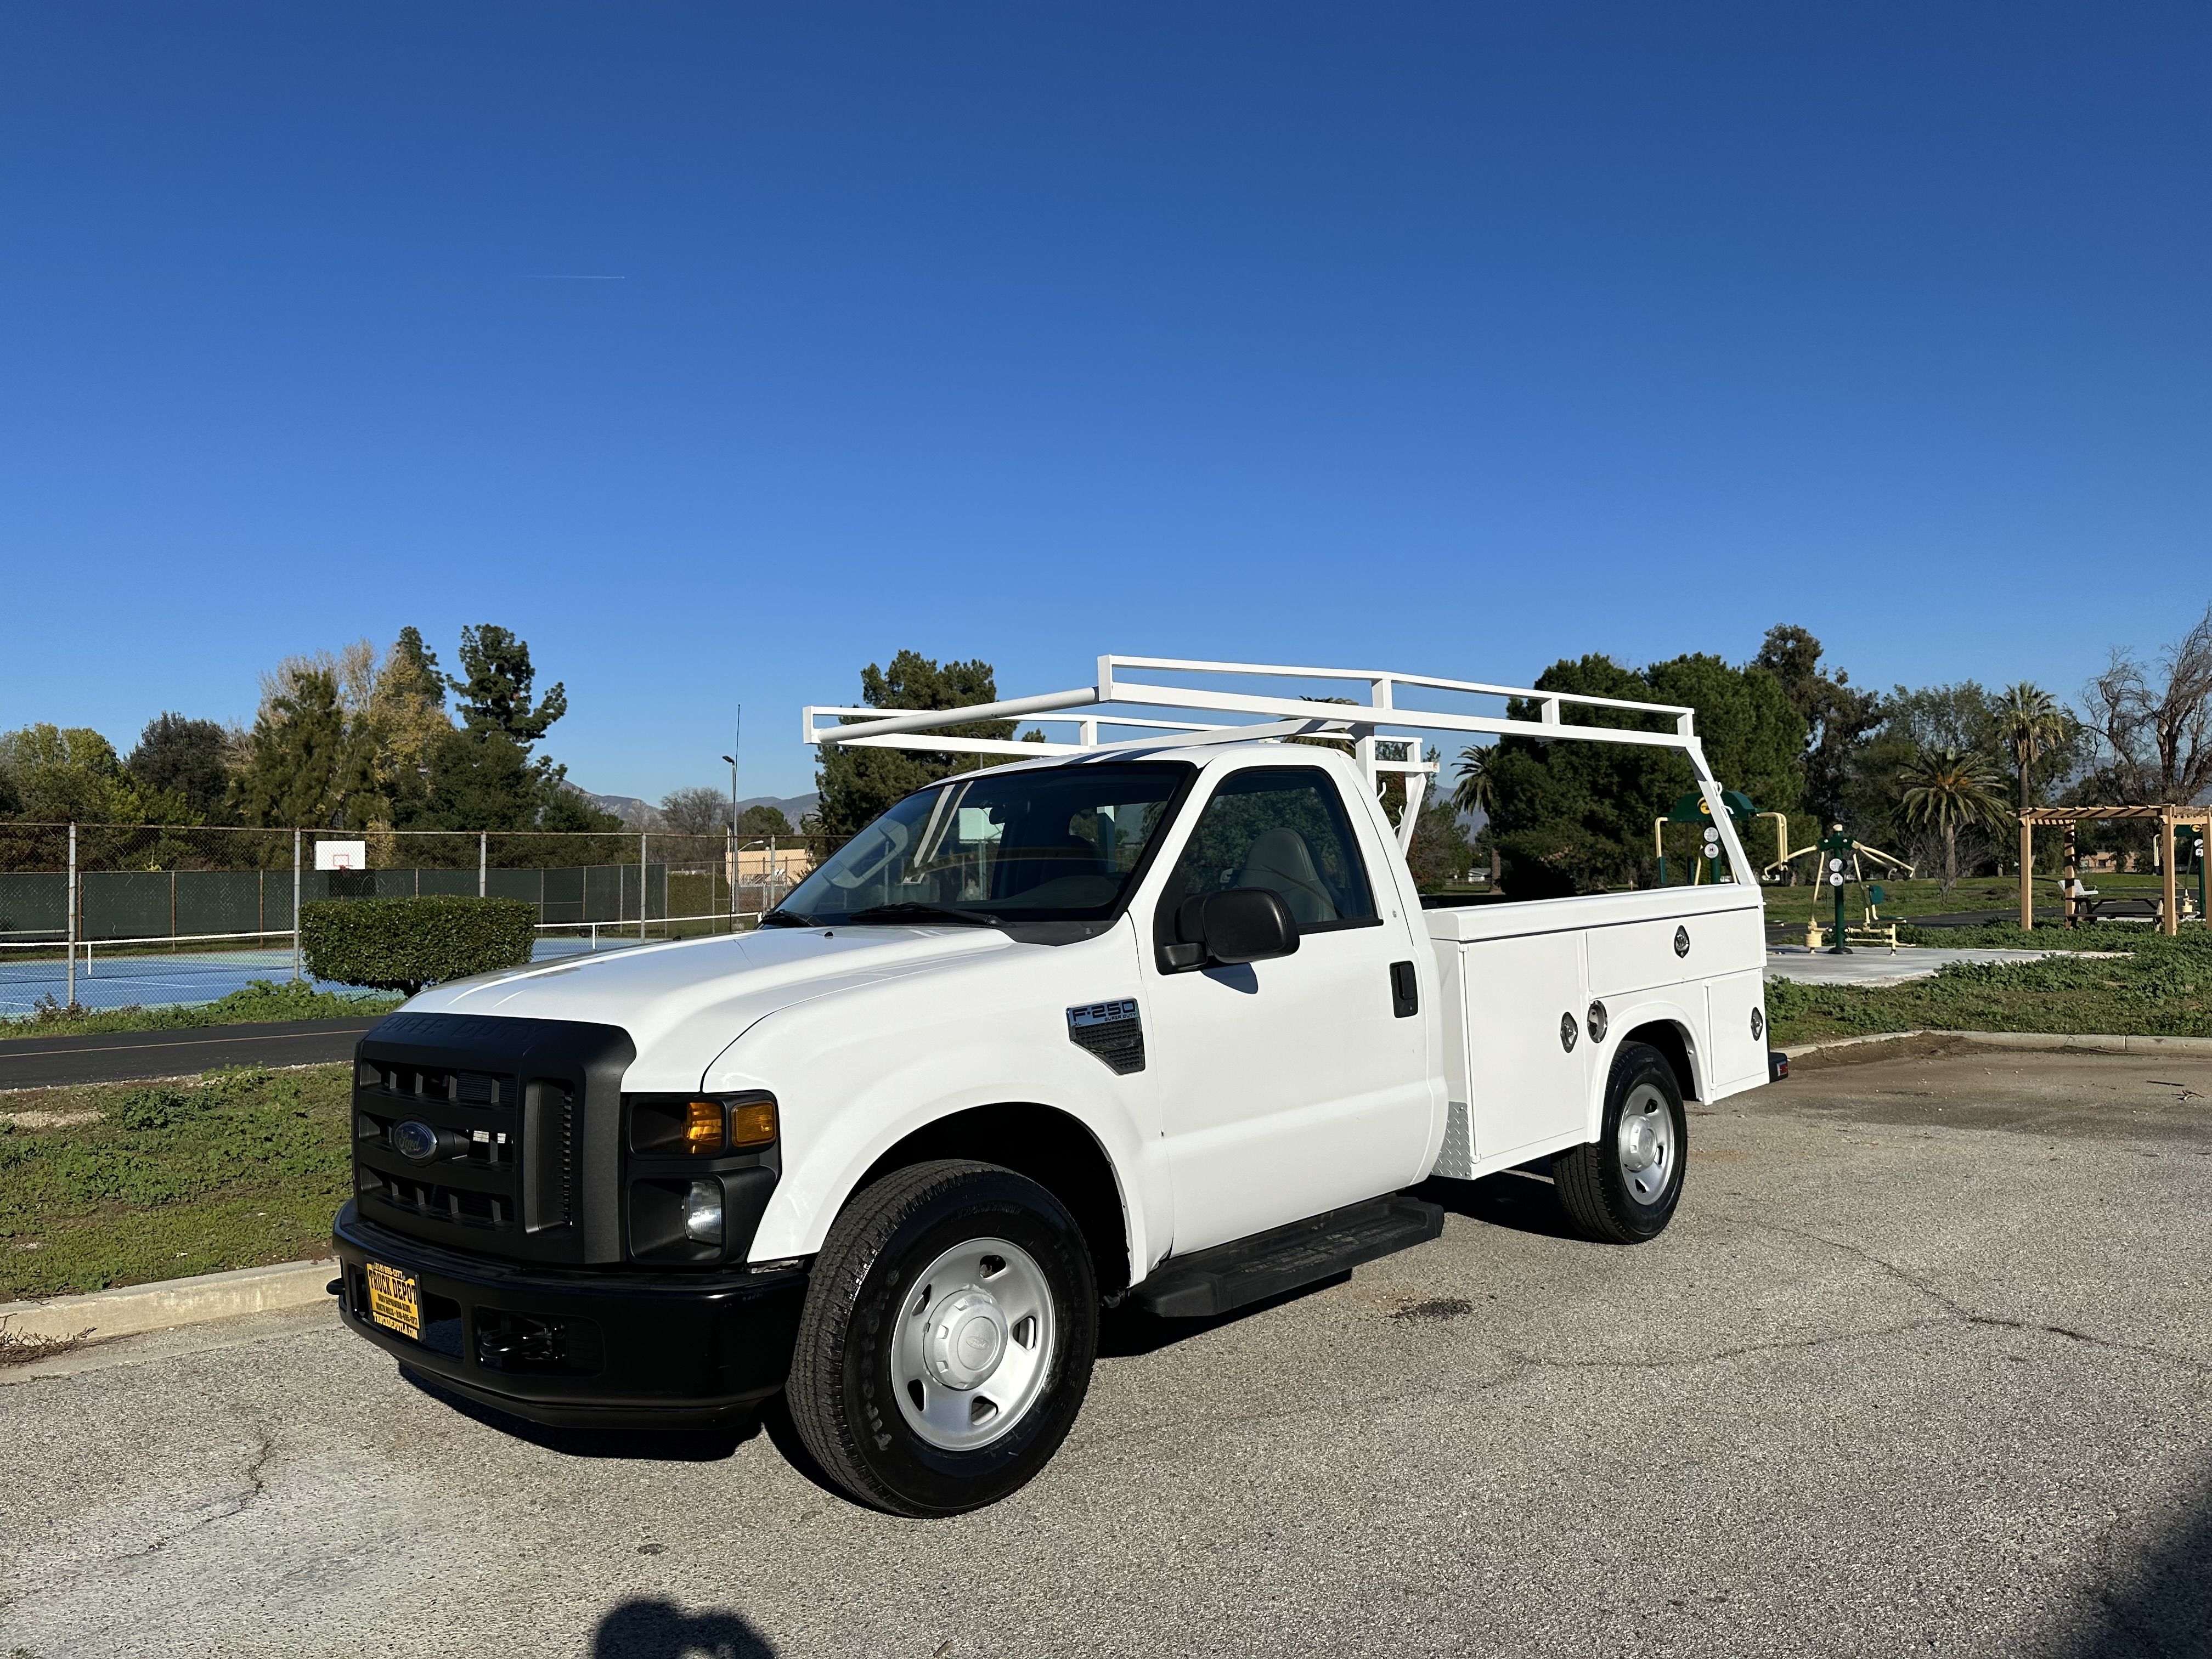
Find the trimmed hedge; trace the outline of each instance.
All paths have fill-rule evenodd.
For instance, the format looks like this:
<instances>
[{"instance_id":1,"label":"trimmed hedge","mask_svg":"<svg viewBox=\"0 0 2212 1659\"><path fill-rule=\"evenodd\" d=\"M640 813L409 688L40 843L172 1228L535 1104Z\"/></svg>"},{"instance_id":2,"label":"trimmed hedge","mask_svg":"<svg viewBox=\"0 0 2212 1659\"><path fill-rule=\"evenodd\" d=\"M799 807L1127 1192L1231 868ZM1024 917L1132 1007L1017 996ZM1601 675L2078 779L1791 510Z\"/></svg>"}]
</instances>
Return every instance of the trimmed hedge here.
<instances>
[{"instance_id":1,"label":"trimmed hedge","mask_svg":"<svg viewBox=\"0 0 2212 1659\"><path fill-rule=\"evenodd\" d=\"M531 959L538 906L520 899L441 896L342 899L309 902L301 906L301 942L307 969L316 979L414 994L427 985L527 963Z\"/></svg>"}]
</instances>

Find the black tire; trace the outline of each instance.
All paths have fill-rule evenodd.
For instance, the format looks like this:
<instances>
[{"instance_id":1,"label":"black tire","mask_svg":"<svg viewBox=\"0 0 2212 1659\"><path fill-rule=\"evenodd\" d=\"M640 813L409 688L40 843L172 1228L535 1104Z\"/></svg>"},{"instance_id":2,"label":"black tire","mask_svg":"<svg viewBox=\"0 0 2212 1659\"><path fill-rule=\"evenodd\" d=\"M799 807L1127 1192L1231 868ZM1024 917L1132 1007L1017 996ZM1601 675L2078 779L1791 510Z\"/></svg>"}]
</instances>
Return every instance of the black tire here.
<instances>
[{"instance_id":1,"label":"black tire","mask_svg":"<svg viewBox=\"0 0 2212 1659\"><path fill-rule=\"evenodd\" d=\"M1599 1242L1634 1244L1656 1237L1669 1224L1682 1194L1688 1151L1686 1112L1674 1071L1661 1053L1645 1044L1624 1043L1612 1062L1598 1140L1554 1155L1552 1170L1560 1204L1572 1224L1585 1237ZM1658 1176L1629 1170L1624 1158L1623 1119L1632 1109L1637 1115L1653 1120L1664 1151ZM1636 1189L1640 1180L1653 1187L1648 1194ZM1663 1115L1663 1130L1656 1121Z\"/></svg>"},{"instance_id":2,"label":"black tire","mask_svg":"<svg viewBox=\"0 0 2212 1659\"><path fill-rule=\"evenodd\" d=\"M835 1223L814 1265L787 1389L792 1424L826 1476L858 1502L908 1517L955 1515L986 1505L1019 1488L1042 1468L1065 1438L1085 1398L1097 1349L1098 1299L1092 1265L1079 1226L1049 1190L1008 1170L969 1160L934 1160L894 1171L857 1194ZM926 1294L911 1281L951 1249L975 1239L1006 1240L1024 1251L1050 1291L1052 1337L1025 1408L1002 1436L975 1449L948 1449L927 1439L901 1408L894 1377L895 1345L909 1294Z\"/></svg>"}]
</instances>

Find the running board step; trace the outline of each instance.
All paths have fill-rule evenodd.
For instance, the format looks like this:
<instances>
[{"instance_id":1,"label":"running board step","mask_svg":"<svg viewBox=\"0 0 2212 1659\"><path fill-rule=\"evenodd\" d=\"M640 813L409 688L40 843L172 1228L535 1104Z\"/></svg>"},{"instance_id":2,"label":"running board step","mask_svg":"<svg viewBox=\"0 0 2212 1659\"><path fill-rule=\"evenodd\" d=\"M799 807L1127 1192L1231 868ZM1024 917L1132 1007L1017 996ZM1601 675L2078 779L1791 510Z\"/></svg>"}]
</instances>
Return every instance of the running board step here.
<instances>
[{"instance_id":1,"label":"running board step","mask_svg":"<svg viewBox=\"0 0 2212 1659\"><path fill-rule=\"evenodd\" d=\"M1133 1304L1162 1317L1197 1317L1221 1314L1318 1281L1439 1237L1445 1212L1439 1206L1408 1197L1395 1196L1369 1200L1180 1258L1171 1257L1129 1294Z\"/></svg>"}]
</instances>

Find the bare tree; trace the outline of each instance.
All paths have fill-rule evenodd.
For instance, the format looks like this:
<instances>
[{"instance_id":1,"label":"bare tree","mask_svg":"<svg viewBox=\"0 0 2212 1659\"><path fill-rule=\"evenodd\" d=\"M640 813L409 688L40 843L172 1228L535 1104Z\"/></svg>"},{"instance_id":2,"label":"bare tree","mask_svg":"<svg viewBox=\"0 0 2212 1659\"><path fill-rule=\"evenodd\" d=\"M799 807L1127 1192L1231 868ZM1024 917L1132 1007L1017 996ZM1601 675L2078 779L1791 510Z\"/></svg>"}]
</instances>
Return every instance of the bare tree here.
<instances>
[{"instance_id":1,"label":"bare tree","mask_svg":"<svg viewBox=\"0 0 2212 1659\"><path fill-rule=\"evenodd\" d=\"M2162 653L2154 674L2124 649L2115 649L2107 669L2090 683L2085 692L2090 720L2100 739L2103 781L2120 804L2195 803L2212 782L2212 606L2183 639Z\"/></svg>"},{"instance_id":2,"label":"bare tree","mask_svg":"<svg viewBox=\"0 0 2212 1659\"><path fill-rule=\"evenodd\" d=\"M660 827L672 833L693 836L720 835L731 823L729 798L726 793L709 787L689 787L672 791L662 799L659 810Z\"/></svg>"}]
</instances>

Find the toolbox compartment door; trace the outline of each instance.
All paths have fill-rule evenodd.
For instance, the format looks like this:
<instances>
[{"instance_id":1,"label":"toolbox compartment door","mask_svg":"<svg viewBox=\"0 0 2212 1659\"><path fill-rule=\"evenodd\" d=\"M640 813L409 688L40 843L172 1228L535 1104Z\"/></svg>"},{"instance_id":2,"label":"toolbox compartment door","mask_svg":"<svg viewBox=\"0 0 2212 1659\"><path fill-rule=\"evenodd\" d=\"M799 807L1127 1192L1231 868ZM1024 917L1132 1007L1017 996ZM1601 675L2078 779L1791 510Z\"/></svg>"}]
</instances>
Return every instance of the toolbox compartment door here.
<instances>
[{"instance_id":1,"label":"toolbox compartment door","mask_svg":"<svg viewBox=\"0 0 2212 1659\"><path fill-rule=\"evenodd\" d=\"M1526 1146L1535 1150L1581 1138L1585 1127L1592 1043L1583 1027L1589 999L1585 979L1583 933L1560 932L1474 942L1462 946L1474 1157L1486 1162ZM1562 1036L1571 1026L1571 1045Z\"/></svg>"}]
</instances>

